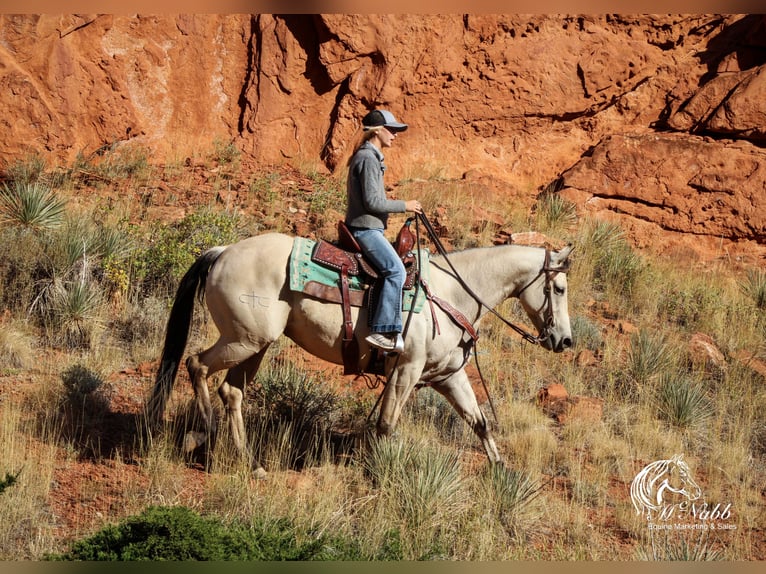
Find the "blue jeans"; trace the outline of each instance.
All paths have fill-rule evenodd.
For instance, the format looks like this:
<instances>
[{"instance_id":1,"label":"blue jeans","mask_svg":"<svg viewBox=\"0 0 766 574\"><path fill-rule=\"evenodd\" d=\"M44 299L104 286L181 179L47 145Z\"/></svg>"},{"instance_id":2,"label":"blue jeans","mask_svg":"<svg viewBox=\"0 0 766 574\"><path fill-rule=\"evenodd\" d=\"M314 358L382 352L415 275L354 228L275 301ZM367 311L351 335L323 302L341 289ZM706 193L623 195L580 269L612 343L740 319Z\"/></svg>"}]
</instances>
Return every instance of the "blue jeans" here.
<instances>
[{"instance_id":1,"label":"blue jeans","mask_svg":"<svg viewBox=\"0 0 766 574\"><path fill-rule=\"evenodd\" d=\"M378 301L372 316L370 328L372 333L400 333L402 329L401 309L402 305L402 292L406 276L406 271L400 258L391 244L386 238L382 229L367 229L353 228L352 232L367 259L374 265L380 275Z\"/></svg>"}]
</instances>

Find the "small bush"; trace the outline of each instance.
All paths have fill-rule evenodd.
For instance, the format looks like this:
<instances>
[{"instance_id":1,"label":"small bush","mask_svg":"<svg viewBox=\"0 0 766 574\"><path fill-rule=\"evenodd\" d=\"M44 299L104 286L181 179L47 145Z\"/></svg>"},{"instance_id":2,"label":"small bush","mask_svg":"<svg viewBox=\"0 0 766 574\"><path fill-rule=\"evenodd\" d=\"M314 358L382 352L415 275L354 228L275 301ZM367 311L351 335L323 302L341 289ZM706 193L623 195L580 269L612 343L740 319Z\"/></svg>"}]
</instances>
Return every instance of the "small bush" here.
<instances>
[{"instance_id":1,"label":"small bush","mask_svg":"<svg viewBox=\"0 0 766 574\"><path fill-rule=\"evenodd\" d=\"M239 220L238 215L204 209L186 216L183 220L172 225L159 225L154 228L153 235L143 247L135 250L133 261L133 271L141 285L143 293L165 292L170 293L191 264L206 250L214 246L235 243L240 237L238 228Z\"/></svg>"},{"instance_id":2,"label":"small bush","mask_svg":"<svg viewBox=\"0 0 766 574\"><path fill-rule=\"evenodd\" d=\"M57 281L53 283L42 304L42 311L49 329L51 341L56 344L72 349L81 348L90 348L94 331L101 321L101 315L103 308L103 293L101 287L92 280L83 279L68 282Z\"/></svg>"},{"instance_id":3,"label":"small bush","mask_svg":"<svg viewBox=\"0 0 766 574\"><path fill-rule=\"evenodd\" d=\"M579 315L572 318L571 325L572 332L575 344L578 349L585 348L595 353L601 349L604 343L601 331L598 325L584 316Z\"/></svg>"},{"instance_id":4,"label":"small bush","mask_svg":"<svg viewBox=\"0 0 766 574\"><path fill-rule=\"evenodd\" d=\"M740 289L752 302L756 308L762 311L766 309L766 272L762 269L752 269L748 271L746 279L740 282Z\"/></svg>"},{"instance_id":5,"label":"small bush","mask_svg":"<svg viewBox=\"0 0 766 574\"><path fill-rule=\"evenodd\" d=\"M248 403L254 405L257 428L250 430L249 435L260 437L260 444L256 445L256 454L259 460L271 459L273 463L298 468L317 460L327 448L333 428L340 414L341 403L338 396L331 388L286 362L278 367L265 370L257 377L260 384L253 391ZM277 454L270 454L266 451L276 449Z\"/></svg>"},{"instance_id":6,"label":"small bush","mask_svg":"<svg viewBox=\"0 0 766 574\"><path fill-rule=\"evenodd\" d=\"M20 471L15 474L10 473L6 473L5 477L2 479L0 479L0 495L2 495L4 491L13 486L17 481L21 471Z\"/></svg>"},{"instance_id":7,"label":"small bush","mask_svg":"<svg viewBox=\"0 0 766 574\"><path fill-rule=\"evenodd\" d=\"M514 531L518 525L518 521L528 506L540 492L541 486L526 473L506 468L501 465L489 465L481 476L481 481L484 491L489 493L493 513L506 529Z\"/></svg>"},{"instance_id":8,"label":"small bush","mask_svg":"<svg viewBox=\"0 0 766 574\"><path fill-rule=\"evenodd\" d=\"M311 537L301 541L289 520L285 519L257 524L252 528L237 522L227 525L215 518L206 518L183 506L168 507L156 506L148 508L139 515L127 519L118 525L109 526L89 538L75 542L65 554L49 556L49 560L106 561L223 561L238 560L261 561L362 559L354 543L339 538Z\"/></svg>"},{"instance_id":9,"label":"small bush","mask_svg":"<svg viewBox=\"0 0 766 574\"><path fill-rule=\"evenodd\" d=\"M364 467L374 483L386 494L387 504L397 518L416 531L437 529L444 518L454 512L458 505L463 486L460 474L457 453L452 450L437 449L418 443L383 438L374 441L363 462Z\"/></svg>"},{"instance_id":10,"label":"small bush","mask_svg":"<svg viewBox=\"0 0 766 574\"><path fill-rule=\"evenodd\" d=\"M7 165L5 169L5 174L7 178L17 185L21 185L34 184L42 180L45 173L46 165L46 161L42 156L35 154L29 154L26 158L17 160Z\"/></svg>"},{"instance_id":11,"label":"small bush","mask_svg":"<svg viewBox=\"0 0 766 574\"><path fill-rule=\"evenodd\" d=\"M87 157L79 153L69 171L69 177L72 181L81 182L86 185L101 185L119 180L132 179L142 181L147 180L151 174L148 149L139 145L127 145L120 142L114 142L102 146Z\"/></svg>"},{"instance_id":12,"label":"small bush","mask_svg":"<svg viewBox=\"0 0 766 574\"><path fill-rule=\"evenodd\" d=\"M539 197L536 207L536 225L539 230L545 233L553 233L570 230L577 221L577 213L575 204L561 197L558 193L547 192Z\"/></svg>"},{"instance_id":13,"label":"small bush","mask_svg":"<svg viewBox=\"0 0 766 574\"><path fill-rule=\"evenodd\" d=\"M601 221L591 222L584 227L580 248L583 254L581 258L590 261L592 266L591 275L595 288L610 292L616 295L626 297L632 296L646 267L643 261L634 251L627 241L622 230L617 224Z\"/></svg>"},{"instance_id":14,"label":"small bush","mask_svg":"<svg viewBox=\"0 0 766 574\"><path fill-rule=\"evenodd\" d=\"M64 417L64 429L70 431L70 434L75 434L84 427L87 422L100 421L108 411L111 398L111 389L105 385L101 375L79 364L75 364L62 371L61 378L64 389L64 395L61 404L61 411Z\"/></svg>"}]
</instances>

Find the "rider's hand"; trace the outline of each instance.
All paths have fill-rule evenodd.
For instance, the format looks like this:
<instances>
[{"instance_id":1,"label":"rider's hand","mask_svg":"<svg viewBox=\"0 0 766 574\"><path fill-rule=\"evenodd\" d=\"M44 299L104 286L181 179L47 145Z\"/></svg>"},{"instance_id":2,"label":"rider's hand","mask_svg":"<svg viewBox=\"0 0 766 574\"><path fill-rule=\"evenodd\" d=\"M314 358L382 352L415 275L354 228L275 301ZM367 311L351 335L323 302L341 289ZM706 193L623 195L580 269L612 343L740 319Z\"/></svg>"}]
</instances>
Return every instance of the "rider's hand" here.
<instances>
[{"instance_id":1,"label":"rider's hand","mask_svg":"<svg viewBox=\"0 0 766 574\"><path fill-rule=\"evenodd\" d=\"M407 200L405 204L406 211L415 213L419 214L423 213L422 207L421 203L417 200Z\"/></svg>"}]
</instances>

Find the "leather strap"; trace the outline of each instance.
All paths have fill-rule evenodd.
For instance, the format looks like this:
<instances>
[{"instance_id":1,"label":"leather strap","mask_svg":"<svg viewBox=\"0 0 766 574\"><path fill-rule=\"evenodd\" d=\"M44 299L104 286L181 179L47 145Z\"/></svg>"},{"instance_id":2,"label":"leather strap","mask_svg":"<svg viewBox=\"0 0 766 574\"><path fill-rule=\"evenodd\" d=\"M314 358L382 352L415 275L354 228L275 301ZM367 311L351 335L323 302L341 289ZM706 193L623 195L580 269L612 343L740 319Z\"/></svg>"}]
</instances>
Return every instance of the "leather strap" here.
<instances>
[{"instance_id":1,"label":"leather strap","mask_svg":"<svg viewBox=\"0 0 766 574\"><path fill-rule=\"evenodd\" d=\"M345 263L340 270L341 303L343 316L342 353L344 364L344 374L357 374L359 370L357 365L358 357L358 344L356 344L353 332L353 323L351 315L351 310L348 277L348 267Z\"/></svg>"},{"instance_id":2,"label":"leather strap","mask_svg":"<svg viewBox=\"0 0 766 574\"><path fill-rule=\"evenodd\" d=\"M478 340L478 334L469 319L461 312L447 301L438 296L434 295L430 290L425 280L421 279L421 283L422 283L426 292L427 298L437 304L455 323L466 331L474 341ZM434 315L435 325L436 323L435 317Z\"/></svg>"}]
</instances>

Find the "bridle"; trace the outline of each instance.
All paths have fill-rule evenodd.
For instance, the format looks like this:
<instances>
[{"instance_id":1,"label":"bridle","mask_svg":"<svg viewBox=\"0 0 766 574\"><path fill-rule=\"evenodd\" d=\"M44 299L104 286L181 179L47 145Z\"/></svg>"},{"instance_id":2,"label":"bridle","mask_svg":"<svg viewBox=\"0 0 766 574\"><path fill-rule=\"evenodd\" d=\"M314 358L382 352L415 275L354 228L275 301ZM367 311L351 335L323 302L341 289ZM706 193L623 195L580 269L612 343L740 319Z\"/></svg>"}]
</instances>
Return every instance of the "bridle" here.
<instances>
[{"instance_id":1,"label":"bridle","mask_svg":"<svg viewBox=\"0 0 766 574\"><path fill-rule=\"evenodd\" d=\"M553 282L556 276L560 273L567 273L571 265L567 262L559 267L551 267L551 251L546 248L543 266L535 277L523 287L515 294L518 297L533 284L534 284L542 274L545 278L545 283L543 287L544 298L543 323L543 327L539 335L536 338L527 332L526 335L533 338L535 343L539 344L546 340L550 337L550 333L555 324L555 319L553 313L552 290ZM531 340L526 336L522 335L527 341Z\"/></svg>"}]
</instances>

